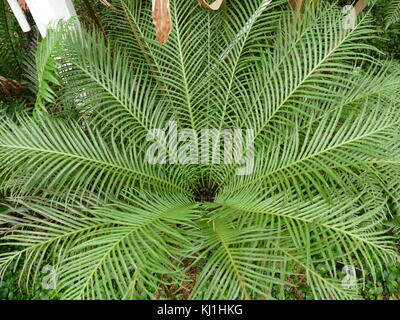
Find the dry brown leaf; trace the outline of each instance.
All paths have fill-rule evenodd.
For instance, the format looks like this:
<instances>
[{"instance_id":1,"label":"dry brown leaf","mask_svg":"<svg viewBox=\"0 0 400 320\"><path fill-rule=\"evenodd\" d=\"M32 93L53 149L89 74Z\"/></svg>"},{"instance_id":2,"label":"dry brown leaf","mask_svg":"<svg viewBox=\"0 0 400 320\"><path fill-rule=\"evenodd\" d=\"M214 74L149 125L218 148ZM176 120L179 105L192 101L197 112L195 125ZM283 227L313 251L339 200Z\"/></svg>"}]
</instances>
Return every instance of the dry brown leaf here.
<instances>
[{"instance_id":1,"label":"dry brown leaf","mask_svg":"<svg viewBox=\"0 0 400 320\"><path fill-rule=\"evenodd\" d=\"M214 10L218 10L221 6L223 4L224 0L215 0L213 3L209 4L204 0L199 0L199 3L204 7L208 9Z\"/></svg>"},{"instance_id":2,"label":"dry brown leaf","mask_svg":"<svg viewBox=\"0 0 400 320\"><path fill-rule=\"evenodd\" d=\"M18 98L22 94L26 94L26 86L23 84L14 80L8 79L0 75L0 94L3 96L7 97Z\"/></svg>"},{"instance_id":3,"label":"dry brown leaf","mask_svg":"<svg viewBox=\"0 0 400 320\"><path fill-rule=\"evenodd\" d=\"M24 11L28 11L28 7L25 0L18 0L18 2L20 6Z\"/></svg>"},{"instance_id":4,"label":"dry brown leaf","mask_svg":"<svg viewBox=\"0 0 400 320\"><path fill-rule=\"evenodd\" d=\"M112 8L113 7L111 3L110 3L106 0L100 0L100 2L104 5L109 8Z\"/></svg>"},{"instance_id":5,"label":"dry brown leaf","mask_svg":"<svg viewBox=\"0 0 400 320\"><path fill-rule=\"evenodd\" d=\"M152 0L153 8L152 14L153 20L154 25L155 23L156 31L156 39L162 44L166 43L170 34L172 30L172 25L169 0Z\"/></svg>"},{"instance_id":6,"label":"dry brown leaf","mask_svg":"<svg viewBox=\"0 0 400 320\"><path fill-rule=\"evenodd\" d=\"M366 4L367 4L368 0L358 0L356 4L355 5L355 9L357 14L359 14Z\"/></svg>"}]
</instances>

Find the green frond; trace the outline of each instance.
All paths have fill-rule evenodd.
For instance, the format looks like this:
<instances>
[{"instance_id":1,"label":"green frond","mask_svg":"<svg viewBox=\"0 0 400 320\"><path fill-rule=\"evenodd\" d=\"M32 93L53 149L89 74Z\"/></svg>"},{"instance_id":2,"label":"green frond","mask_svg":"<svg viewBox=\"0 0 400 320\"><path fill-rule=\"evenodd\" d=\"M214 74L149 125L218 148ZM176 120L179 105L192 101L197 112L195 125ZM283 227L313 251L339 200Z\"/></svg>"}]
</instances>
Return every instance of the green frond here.
<instances>
[{"instance_id":1,"label":"green frond","mask_svg":"<svg viewBox=\"0 0 400 320\"><path fill-rule=\"evenodd\" d=\"M132 69L133 65L121 51L114 52L102 36L87 34L84 38L78 33L70 33L62 46L66 49L64 54L60 52L64 62L62 69L62 78L67 86L65 96L74 102L81 112L90 115L94 113L92 123L100 129L111 126L113 130L118 130L120 134L141 138L143 139L152 128L162 128L166 119L167 111L156 97L157 91L152 80L145 71L143 66L135 66L138 70ZM115 70L124 70L117 74Z\"/></svg>"},{"instance_id":2,"label":"green frond","mask_svg":"<svg viewBox=\"0 0 400 320\"><path fill-rule=\"evenodd\" d=\"M124 189L136 186L138 180L147 181L157 189L163 190L173 189L188 194L188 190L176 176L168 174L159 167L149 165L144 157L139 156L140 147L133 141L128 145L122 145L117 143L118 136L114 136L111 141L106 141L95 131L88 129L83 130L78 123L43 118L39 122L29 119L22 118L19 125L8 121L3 121L0 131L1 168L3 176L7 177L7 182L1 186L22 194L29 194L41 189L49 193L65 192L71 193L75 190L82 192L89 191L106 192L112 194L118 194Z\"/></svg>"},{"instance_id":3,"label":"green frond","mask_svg":"<svg viewBox=\"0 0 400 320\"><path fill-rule=\"evenodd\" d=\"M90 126L99 130L102 136L107 137L115 134L120 135L122 141L126 139L129 144L132 139L141 144L150 135L153 129L163 129L171 113L167 102L159 98L160 88L156 87L156 82L146 70L146 66L141 64L133 64L123 51L113 51L110 43L105 40L103 36L92 34L85 34L85 38L78 33L69 33L63 43L64 50L59 53L63 63L60 71L62 80L65 84L64 98L79 111L86 121L90 122ZM192 172L185 168L179 168L188 183L196 183ZM119 74L114 70L122 70Z\"/></svg>"},{"instance_id":4,"label":"green frond","mask_svg":"<svg viewBox=\"0 0 400 320\"><path fill-rule=\"evenodd\" d=\"M265 236L265 246L269 246L268 242L273 241L274 253L283 259L290 258L291 262L304 268L311 277L307 277L317 299L345 298L351 295L336 284L338 276L335 268L336 262L340 261L351 266L356 260L356 267L370 270L381 269L384 264L392 264L398 260L398 255L394 249L394 239L386 234L386 230L381 230L381 224L384 218L382 201L377 208L376 199L370 199L364 202L359 198L354 199L344 195L338 195L328 203L318 195L311 200L301 200L296 195L286 193L263 200L259 193L251 189L235 195L222 195L217 198L214 205L218 210L215 215L216 219L225 220L234 217L239 220L237 225L242 226L256 225L262 229L265 235L275 235L276 230L282 230L271 239ZM325 279L314 270L316 263L325 263L332 279ZM281 249L282 246L290 249Z\"/></svg>"},{"instance_id":5,"label":"green frond","mask_svg":"<svg viewBox=\"0 0 400 320\"><path fill-rule=\"evenodd\" d=\"M274 277L278 271L277 264L286 262L288 259L280 255L276 255L276 250L267 246L257 246L257 242L280 238L277 232L266 233L262 228L254 227L238 228L224 219L214 219L203 226L203 231L205 240L204 245L207 246L207 253L205 253L207 261L203 267L193 293L193 298L206 299L227 299L231 300L242 299L271 298L271 294L267 291L273 284L284 285L289 285L286 281Z\"/></svg>"},{"instance_id":6,"label":"green frond","mask_svg":"<svg viewBox=\"0 0 400 320\"><path fill-rule=\"evenodd\" d=\"M196 247L194 226L191 222L196 215L196 205L187 198L178 194L164 198L149 194L134 195L129 193L124 196L124 200L96 205L89 199L82 204L76 203L64 209L63 204L36 199L18 201L29 209L35 214L24 216L24 222L14 231L3 237L3 245L14 245L20 248L11 255L7 253L0 256L0 272L2 276L8 264L13 260L25 257L21 274L24 280L38 277L38 267L47 259L44 253L52 253L57 260L51 261L57 267L57 290L61 290L64 299L122 298L130 288L130 281L136 272L140 289L151 297L156 291L163 275L171 275L177 282L182 276L180 258L190 254ZM192 241L186 236L191 233ZM23 233L18 232L22 229Z\"/></svg>"},{"instance_id":7,"label":"green frond","mask_svg":"<svg viewBox=\"0 0 400 320\"><path fill-rule=\"evenodd\" d=\"M241 78L241 90L235 93L235 97L243 97L243 101L236 99L235 103L230 103L233 109L229 112L236 121L232 127L242 127L254 129L255 140L262 140L270 145L270 140L277 136L285 137L288 128L293 128L295 120L290 116L295 113L299 119L308 122L310 115L314 115L317 110L324 114L324 106L338 104L338 89L351 86L342 78L353 76L355 65L361 61L373 59L357 50L370 50L371 46L367 44L354 44L359 38L370 39L374 37L369 16L364 16L353 30L345 30L341 29L342 17L338 12L327 14L328 8L323 7L316 13L306 18L299 24L298 29L294 30L291 22L293 15L283 16L282 28L279 32L272 51L263 53L254 63L248 63L248 69ZM227 172L227 180L234 172L234 168ZM348 91L343 93L350 95Z\"/></svg>"},{"instance_id":8,"label":"green frond","mask_svg":"<svg viewBox=\"0 0 400 320\"><path fill-rule=\"evenodd\" d=\"M46 112L46 103L51 104L55 103L56 92L54 91L54 87L60 86L59 73L60 64L62 64L61 58L57 56L57 52L60 52L61 48L61 43L65 35L66 29L69 26L60 26L55 30L48 30L46 37L40 41L37 47L35 55L35 69L36 73L32 80L32 87L36 95L35 112Z\"/></svg>"},{"instance_id":9,"label":"green frond","mask_svg":"<svg viewBox=\"0 0 400 320\"><path fill-rule=\"evenodd\" d=\"M399 22L400 20L400 1L398 0L391 0L387 10L387 14L385 18L386 25L386 29L387 28L394 24Z\"/></svg>"},{"instance_id":10,"label":"green frond","mask_svg":"<svg viewBox=\"0 0 400 320\"><path fill-rule=\"evenodd\" d=\"M267 162L260 156L255 164L254 174L246 176L233 176L225 186L226 190L233 193L257 185L264 190L274 188L280 191L294 187L300 195L309 190L301 187L313 185L321 194L329 194L331 188L335 190L335 184L346 189L352 188L342 178L341 173L347 173L355 177L360 170L371 170L375 162L388 160L392 156L392 152L398 148L398 141L394 138L398 129L400 118L396 115L397 105L384 111L376 105L374 109L367 104L358 114L349 115L340 110L324 116L314 128L312 117L304 132L300 131L298 123L294 123L293 127L286 130L286 137L276 136L258 151L272 161ZM282 141L286 142L282 147Z\"/></svg>"},{"instance_id":11,"label":"green frond","mask_svg":"<svg viewBox=\"0 0 400 320\"><path fill-rule=\"evenodd\" d=\"M0 75L4 77L16 80L20 80L22 72L22 61L23 57L22 46L22 39L20 35L20 30L18 24L5 0L0 1Z\"/></svg>"}]
</instances>

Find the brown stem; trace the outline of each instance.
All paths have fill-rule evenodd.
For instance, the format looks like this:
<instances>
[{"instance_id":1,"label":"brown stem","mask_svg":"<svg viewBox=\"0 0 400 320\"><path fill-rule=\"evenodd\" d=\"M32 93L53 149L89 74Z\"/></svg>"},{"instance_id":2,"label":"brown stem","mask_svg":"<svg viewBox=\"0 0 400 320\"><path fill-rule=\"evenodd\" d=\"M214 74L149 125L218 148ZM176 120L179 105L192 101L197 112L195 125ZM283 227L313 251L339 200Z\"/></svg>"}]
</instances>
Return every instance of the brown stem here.
<instances>
[{"instance_id":1,"label":"brown stem","mask_svg":"<svg viewBox=\"0 0 400 320\"><path fill-rule=\"evenodd\" d=\"M29 10L27 4L26 5L26 0L18 0L18 2L20 6L24 11L28 11Z\"/></svg>"},{"instance_id":2,"label":"brown stem","mask_svg":"<svg viewBox=\"0 0 400 320\"><path fill-rule=\"evenodd\" d=\"M303 0L290 0L289 3L289 7L293 9L296 13L299 12L303 5Z\"/></svg>"},{"instance_id":3,"label":"brown stem","mask_svg":"<svg viewBox=\"0 0 400 320\"><path fill-rule=\"evenodd\" d=\"M15 98L19 97L23 93L25 93L26 89L25 85L14 80L8 79L0 75L0 92L3 96Z\"/></svg>"}]
</instances>

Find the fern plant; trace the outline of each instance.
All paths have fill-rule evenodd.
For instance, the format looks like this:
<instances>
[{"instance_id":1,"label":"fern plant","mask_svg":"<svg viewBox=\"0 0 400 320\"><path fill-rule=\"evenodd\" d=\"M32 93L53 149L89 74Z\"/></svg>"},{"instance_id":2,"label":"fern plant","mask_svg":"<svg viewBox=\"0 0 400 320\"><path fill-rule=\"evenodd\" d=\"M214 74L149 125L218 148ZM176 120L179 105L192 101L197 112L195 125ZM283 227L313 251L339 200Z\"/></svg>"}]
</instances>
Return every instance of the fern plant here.
<instances>
[{"instance_id":1,"label":"fern plant","mask_svg":"<svg viewBox=\"0 0 400 320\"><path fill-rule=\"evenodd\" d=\"M20 284L27 289L40 278L44 265L52 265L57 275L53 294L62 299L143 299L170 298L178 295L192 299L285 299L298 282L308 283L315 299L356 299L364 282L363 274L351 287L343 285L344 274L335 267L337 263L377 272L399 261L394 239L386 226L399 204L400 151L399 134L400 69L398 65L373 59L374 48L367 44L375 36L369 14L361 16L354 29L343 30L340 7L319 0L318 8L294 14L282 1L229 1L224 11L212 12L200 7L195 1L171 0L173 30L167 43L163 46L155 41L150 5L121 0L112 2L113 7L103 12L106 32L52 32L38 47L36 64L39 82L34 87L37 92L35 111L12 120L3 119L0 128L0 159L1 187L15 211L1 215L3 226L2 244L14 249L0 255L0 276L17 260L21 271ZM235 164L150 164L145 156L151 142L147 139L152 129L163 129L171 119L182 129L250 129L254 131L254 171L248 175L237 175ZM323 265L326 271L323 275L316 266Z\"/></svg>"},{"instance_id":2,"label":"fern plant","mask_svg":"<svg viewBox=\"0 0 400 320\"><path fill-rule=\"evenodd\" d=\"M2 63L0 66L0 76L15 80L19 80L22 72L22 54L21 50L22 42L21 32L19 30L17 22L13 17L5 1L1 1L0 4L0 60Z\"/></svg>"},{"instance_id":3,"label":"fern plant","mask_svg":"<svg viewBox=\"0 0 400 320\"><path fill-rule=\"evenodd\" d=\"M385 18L386 22L386 28L396 23L400 22L400 1L398 0L394 0L390 1L386 10L387 10L387 14Z\"/></svg>"}]
</instances>

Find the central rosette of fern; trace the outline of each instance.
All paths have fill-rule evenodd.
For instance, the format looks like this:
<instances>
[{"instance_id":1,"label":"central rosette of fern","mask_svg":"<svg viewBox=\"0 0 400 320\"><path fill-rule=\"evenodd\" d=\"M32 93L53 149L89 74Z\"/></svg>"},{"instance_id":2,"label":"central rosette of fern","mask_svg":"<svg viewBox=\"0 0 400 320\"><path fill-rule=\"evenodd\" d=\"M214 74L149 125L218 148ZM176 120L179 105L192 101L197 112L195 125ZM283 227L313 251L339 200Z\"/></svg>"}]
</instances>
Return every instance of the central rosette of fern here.
<instances>
[{"instance_id":1,"label":"central rosette of fern","mask_svg":"<svg viewBox=\"0 0 400 320\"><path fill-rule=\"evenodd\" d=\"M216 188L206 187L201 187L195 194L195 198L197 202L213 202L215 198L216 194Z\"/></svg>"}]
</instances>

